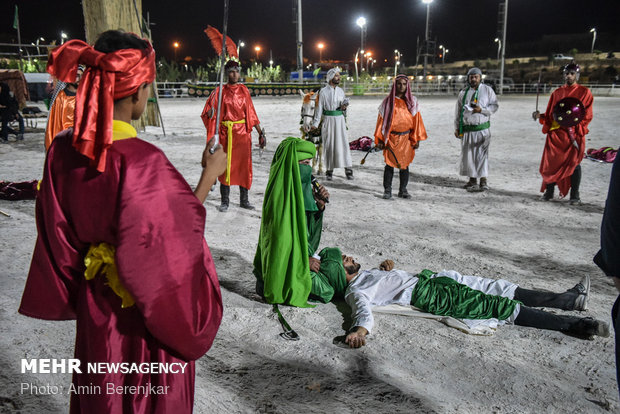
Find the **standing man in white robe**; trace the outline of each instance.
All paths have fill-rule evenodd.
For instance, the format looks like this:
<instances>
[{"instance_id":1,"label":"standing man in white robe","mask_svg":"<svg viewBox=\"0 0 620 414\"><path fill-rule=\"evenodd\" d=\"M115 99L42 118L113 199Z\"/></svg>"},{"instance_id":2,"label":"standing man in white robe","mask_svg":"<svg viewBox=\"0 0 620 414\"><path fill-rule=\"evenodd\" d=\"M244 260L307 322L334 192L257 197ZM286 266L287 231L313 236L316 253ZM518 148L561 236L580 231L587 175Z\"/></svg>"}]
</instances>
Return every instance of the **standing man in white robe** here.
<instances>
[{"instance_id":1,"label":"standing man in white robe","mask_svg":"<svg viewBox=\"0 0 620 414\"><path fill-rule=\"evenodd\" d=\"M488 172L488 152L491 138L490 125L490 116L498 110L498 104L496 95L492 88L481 83L482 73L480 69L474 67L467 72L468 84L458 95L455 114L455 137L462 139L461 148L460 175L469 177L469 182L463 187L468 191L485 191L489 189L487 180ZM480 177L479 186L477 181Z\"/></svg>"},{"instance_id":2,"label":"standing man in white robe","mask_svg":"<svg viewBox=\"0 0 620 414\"><path fill-rule=\"evenodd\" d=\"M334 168L340 168L344 167L347 179L352 180L353 176L352 163L349 144L346 134L346 126L344 114L348 106L348 100L345 96L343 89L338 86L340 82L340 68L334 68L329 70L326 77L328 85L322 88L319 93L319 100L315 110L314 118L312 124L312 129L316 131L322 119L322 126L321 133L323 145L326 169L326 176L327 180L332 180Z\"/></svg>"}]
</instances>

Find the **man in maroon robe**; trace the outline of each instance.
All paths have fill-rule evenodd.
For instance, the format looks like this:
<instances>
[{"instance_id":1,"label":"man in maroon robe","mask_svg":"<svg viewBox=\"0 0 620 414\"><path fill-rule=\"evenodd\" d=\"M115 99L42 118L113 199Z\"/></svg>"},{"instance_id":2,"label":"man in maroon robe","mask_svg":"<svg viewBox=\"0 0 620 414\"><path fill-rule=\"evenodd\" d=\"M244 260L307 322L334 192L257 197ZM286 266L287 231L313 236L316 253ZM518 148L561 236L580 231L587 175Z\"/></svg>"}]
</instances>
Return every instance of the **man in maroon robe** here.
<instances>
[{"instance_id":1,"label":"man in maroon robe","mask_svg":"<svg viewBox=\"0 0 620 414\"><path fill-rule=\"evenodd\" d=\"M117 31L107 31L100 36L93 48L80 40L73 40L52 51L47 70L62 81L74 80L78 62L87 65L76 99L76 126L58 135L49 148L36 207L38 236L19 312L30 317L52 320L77 320L75 358L79 359L81 373L73 373L72 390L89 389L90 393L71 392L71 413L191 413L193 408L194 386L194 362L210 348L222 318L222 300L213 260L204 239L205 210L202 204L211 186L224 169L226 157L221 149L212 154L206 149L203 155L203 171L195 193L159 149L139 139L129 121L140 117L148 99L149 85L155 78L155 55L150 43L135 36ZM92 363L125 364L125 369L116 371L107 368L89 369ZM160 373L171 367L172 372Z\"/></svg>"},{"instance_id":2,"label":"man in maroon robe","mask_svg":"<svg viewBox=\"0 0 620 414\"><path fill-rule=\"evenodd\" d=\"M544 192L543 198L546 202L554 197L554 185L558 186L560 197L564 197L570 191L570 204L581 204L579 192L579 187L581 179L581 168L580 163L583 158L585 149L585 135L589 132L588 126L593 117L592 108L593 98L589 89L577 84L580 70L579 66L573 62L564 67L565 84L552 93L545 114L540 114L537 110L532 115L543 125L542 132L547 134L547 137L540 166L540 170L543 180L540 192ZM582 120L573 127L563 127L554 120L553 113L554 109L561 100L568 97L572 97L577 99L582 103L585 114Z\"/></svg>"},{"instance_id":3,"label":"man in maroon robe","mask_svg":"<svg viewBox=\"0 0 620 414\"><path fill-rule=\"evenodd\" d=\"M266 139L253 105L249 91L246 86L240 83L240 70L238 62L230 60L226 63L225 68L228 78L228 83L223 86L219 132L220 143L227 154L227 171L219 177L221 198L221 204L218 209L223 212L228 210L230 189L230 185L238 185L240 192L240 207L247 209L255 209L250 203L248 193L252 183L252 141L251 132L254 127L259 135L259 145L261 149L265 147ZM207 132L207 140L214 136L216 129L216 113L218 104L219 88L215 88L207 100L201 116Z\"/></svg>"}]
</instances>

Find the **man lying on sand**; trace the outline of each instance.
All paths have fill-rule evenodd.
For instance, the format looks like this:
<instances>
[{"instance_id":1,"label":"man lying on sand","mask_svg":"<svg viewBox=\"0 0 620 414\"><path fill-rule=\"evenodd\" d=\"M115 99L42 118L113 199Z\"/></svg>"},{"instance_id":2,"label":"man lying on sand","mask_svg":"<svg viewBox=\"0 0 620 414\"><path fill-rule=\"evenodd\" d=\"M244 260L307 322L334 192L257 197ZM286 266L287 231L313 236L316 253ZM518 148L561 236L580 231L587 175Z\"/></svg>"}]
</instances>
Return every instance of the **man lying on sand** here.
<instances>
[{"instance_id":1,"label":"man lying on sand","mask_svg":"<svg viewBox=\"0 0 620 414\"><path fill-rule=\"evenodd\" d=\"M518 325L558 331L577 336L587 338L596 335L605 337L609 336L609 324L592 318L552 314L532 307L547 307L581 311L586 310L591 279L587 276L572 288L562 293L545 292L525 289L505 280L496 280L472 276L464 276L455 271L443 271L436 273L426 270L416 275L402 270L395 270L393 261L387 260L381 263L380 268L360 271L360 264L356 263L352 257L343 255L344 276L346 280L345 300L352 309L353 326L344 341L352 348L359 348L365 344L366 335L370 333L373 327L372 307L392 304L411 305L435 315L448 316L460 319L489 319L493 318Z\"/></svg>"}]
</instances>

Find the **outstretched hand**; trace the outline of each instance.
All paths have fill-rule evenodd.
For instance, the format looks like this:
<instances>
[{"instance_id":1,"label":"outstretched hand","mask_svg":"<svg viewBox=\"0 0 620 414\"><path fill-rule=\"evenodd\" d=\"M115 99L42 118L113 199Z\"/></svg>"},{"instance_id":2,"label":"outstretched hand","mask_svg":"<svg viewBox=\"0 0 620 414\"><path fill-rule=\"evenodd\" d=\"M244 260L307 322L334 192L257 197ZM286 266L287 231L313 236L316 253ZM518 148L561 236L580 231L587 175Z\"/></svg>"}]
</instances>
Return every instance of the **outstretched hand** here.
<instances>
[{"instance_id":1,"label":"outstretched hand","mask_svg":"<svg viewBox=\"0 0 620 414\"><path fill-rule=\"evenodd\" d=\"M357 327L355 331L353 331L346 336L345 341L349 346L351 348L359 348L365 345L366 341L365 339L368 332L365 328L361 327Z\"/></svg>"},{"instance_id":2,"label":"outstretched hand","mask_svg":"<svg viewBox=\"0 0 620 414\"><path fill-rule=\"evenodd\" d=\"M388 260L385 260L380 264L379 269L385 271L392 271L390 270L394 269L394 263L392 260L386 259Z\"/></svg>"}]
</instances>

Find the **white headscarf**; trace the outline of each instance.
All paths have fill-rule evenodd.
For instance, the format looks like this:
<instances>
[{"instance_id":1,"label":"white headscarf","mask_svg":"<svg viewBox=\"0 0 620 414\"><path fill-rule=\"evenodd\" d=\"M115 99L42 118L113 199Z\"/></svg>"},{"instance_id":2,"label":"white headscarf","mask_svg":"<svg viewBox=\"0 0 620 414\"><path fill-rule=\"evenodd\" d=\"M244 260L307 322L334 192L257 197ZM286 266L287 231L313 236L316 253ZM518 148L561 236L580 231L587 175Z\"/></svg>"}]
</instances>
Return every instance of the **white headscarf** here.
<instances>
[{"instance_id":1,"label":"white headscarf","mask_svg":"<svg viewBox=\"0 0 620 414\"><path fill-rule=\"evenodd\" d=\"M340 68L331 68L327 73L326 78L328 84L334 77L336 73L340 73Z\"/></svg>"}]
</instances>

